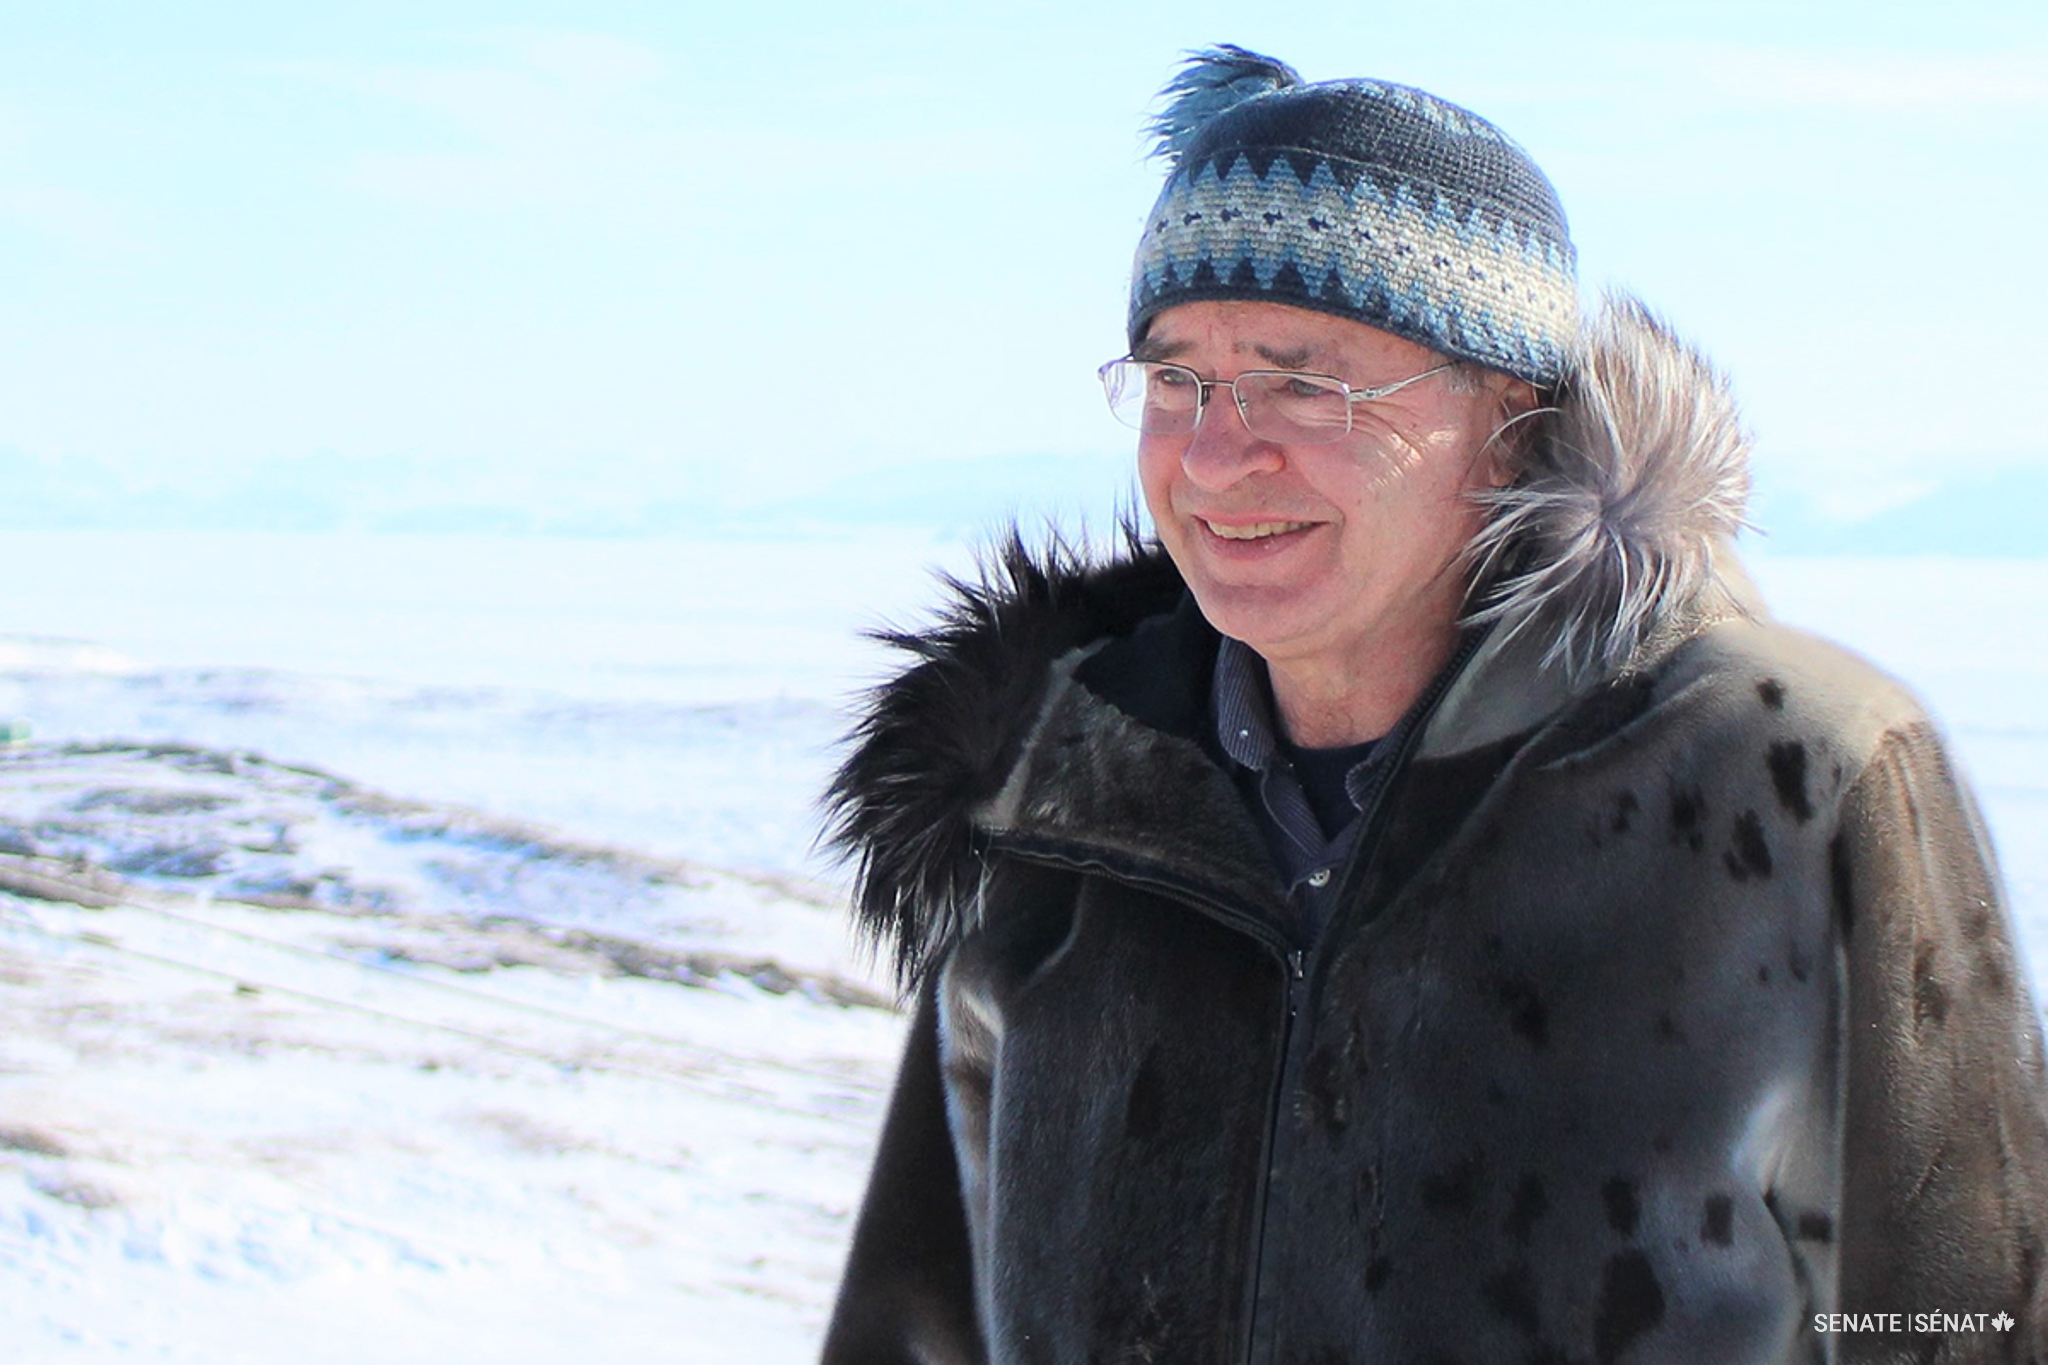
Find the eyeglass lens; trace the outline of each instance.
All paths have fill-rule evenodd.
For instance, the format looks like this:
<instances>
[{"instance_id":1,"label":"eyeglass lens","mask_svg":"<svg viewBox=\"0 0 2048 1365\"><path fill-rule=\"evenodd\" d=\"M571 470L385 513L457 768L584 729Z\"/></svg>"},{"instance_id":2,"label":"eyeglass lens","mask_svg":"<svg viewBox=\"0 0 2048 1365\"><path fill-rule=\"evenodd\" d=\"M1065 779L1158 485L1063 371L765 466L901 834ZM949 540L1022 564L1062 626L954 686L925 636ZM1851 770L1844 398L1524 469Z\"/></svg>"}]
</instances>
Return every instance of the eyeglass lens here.
<instances>
[{"instance_id":1,"label":"eyeglass lens","mask_svg":"<svg viewBox=\"0 0 2048 1365\"><path fill-rule=\"evenodd\" d=\"M1340 439L1351 429L1350 396L1340 382L1327 377L1254 370L1238 377L1234 384L1210 385L1209 404L1224 399L1215 389L1233 391L1248 432L1261 439L1292 444L1321 444ZM1120 421L1148 434L1173 435L1192 433L1204 407L1204 384L1192 370L1176 365L1124 359L1105 367L1102 376L1111 408Z\"/></svg>"}]
</instances>

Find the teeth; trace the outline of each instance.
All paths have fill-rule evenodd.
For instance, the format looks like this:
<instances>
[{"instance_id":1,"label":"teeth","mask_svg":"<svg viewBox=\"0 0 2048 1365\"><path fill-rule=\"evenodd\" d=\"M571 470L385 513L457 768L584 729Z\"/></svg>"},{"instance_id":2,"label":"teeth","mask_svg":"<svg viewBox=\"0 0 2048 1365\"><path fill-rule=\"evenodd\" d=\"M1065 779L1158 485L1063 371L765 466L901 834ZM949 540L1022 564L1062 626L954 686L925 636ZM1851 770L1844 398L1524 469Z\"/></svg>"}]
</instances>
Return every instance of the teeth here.
<instances>
[{"instance_id":1,"label":"teeth","mask_svg":"<svg viewBox=\"0 0 2048 1365\"><path fill-rule=\"evenodd\" d=\"M1205 525L1215 534L1221 538L1237 540L1252 540L1308 528L1314 524L1310 522L1289 522L1279 521L1260 523L1247 526L1227 526L1205 521Z\"/></svg>"}]
</instances>

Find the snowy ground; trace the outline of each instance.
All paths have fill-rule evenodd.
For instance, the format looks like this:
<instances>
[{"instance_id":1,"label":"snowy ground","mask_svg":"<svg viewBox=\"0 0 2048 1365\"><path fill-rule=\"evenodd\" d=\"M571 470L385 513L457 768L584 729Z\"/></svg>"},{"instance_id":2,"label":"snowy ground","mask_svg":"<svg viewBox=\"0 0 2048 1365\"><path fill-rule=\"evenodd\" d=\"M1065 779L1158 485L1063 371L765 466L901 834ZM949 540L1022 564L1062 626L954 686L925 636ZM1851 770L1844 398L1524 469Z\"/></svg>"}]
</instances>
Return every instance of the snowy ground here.
<instances>
[{"instance_id":1,"label":"snowy ground","mask_svg":"<svg viewBox=\"0 0 2048 1365\"><path fill-rule=\"evenodd\" d=\"M390 798L319 773L187 746L25 745L1 757L0 904L0 1246L6 1338L29 1359L549 1361L590 1342L616 1360L804 1359L826 1302L897 1038L896 1020L841 947L834 910L801 882L729 874L561 840L471 813Z\"/></svg>"},{"instance_id":2,"label":"snowy ground","mask_svg":"<svg viewBox=\"0 0 2048 1365\"><path fill-rule=\"evenodd\" d=\"M829 766L846 691L880 664L853 632L931 601L921 566L961 553L906 540L680 545L82 535L19 536L0 548L0 716L26 719L33 738L0 748L0 1359L350 1362L806 1360L814 1353L898 1044L900 1021L843 935L834 872L810 851L811 799ZM1758 566L1780 614L1844 638L1913 682L1944 716L2001 844L2036 979L2048 976L2048 730L2032 703L2048 686L2048 654L2034 629L2048 563L1786 561Z\"/></svg>"},{"instance_id":3,"label":"snowy ground","mask_svg":"<svg viewBox=\"0 0 2048 1365\"><path fill-rule=\"evenodd\" d=\"M0 552L0 719L25 718L35 737L0 751L0 1360L542 1362L590 1352L610 1361L803 1361L814 1354L901 1032L885 991L848 947L830 871L811 851L811 798L829 764L843 696L876 662L853 638L880 608L920 601L928 544L806 546L810 587L772 573L783 553L755 545L699 550L328 539L18 536Z\"/></svg>"}]
</instances>

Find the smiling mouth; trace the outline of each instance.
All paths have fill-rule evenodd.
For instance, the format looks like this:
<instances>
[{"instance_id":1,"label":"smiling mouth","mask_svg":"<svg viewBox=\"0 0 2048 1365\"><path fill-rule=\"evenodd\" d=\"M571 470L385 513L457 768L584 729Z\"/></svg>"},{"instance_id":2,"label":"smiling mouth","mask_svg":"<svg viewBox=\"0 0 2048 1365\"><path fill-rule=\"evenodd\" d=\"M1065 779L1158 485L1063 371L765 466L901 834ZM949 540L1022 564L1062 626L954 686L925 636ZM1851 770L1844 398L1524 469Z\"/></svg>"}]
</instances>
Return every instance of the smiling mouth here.
<instances>
[{"instance_id":1,"label":"smiling mouth","mask_svg":"<svg viewBox=\"0 0 2048 1365\"><path fill-rule=\"evenodd\" d=\"M1233 526L1200 519L1205 527L1219 538L1240 541L1256 540L1308 529L1318 523L1303 521L1272 521Z\"/></svg>"}]
</instances>

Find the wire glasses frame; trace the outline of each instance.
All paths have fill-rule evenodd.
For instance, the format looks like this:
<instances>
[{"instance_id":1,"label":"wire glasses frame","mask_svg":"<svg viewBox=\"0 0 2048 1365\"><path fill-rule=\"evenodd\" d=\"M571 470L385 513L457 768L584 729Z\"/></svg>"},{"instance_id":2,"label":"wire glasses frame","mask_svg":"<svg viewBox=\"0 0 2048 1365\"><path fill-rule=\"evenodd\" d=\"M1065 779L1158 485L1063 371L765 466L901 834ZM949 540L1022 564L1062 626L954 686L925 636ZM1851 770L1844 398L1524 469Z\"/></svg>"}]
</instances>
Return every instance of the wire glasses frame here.
<instances>
[{"instance_id":1,"label":"wire glasses frame","mask_svg":"<svg viewBox=\"0 0 2048 1365\"><path fill-rule=\"evenodd\" d=\"M1232 380L1206 380L1189 367L1175 363L1124 358L1108 362L1097 370L1111 410L1121 423L1153 436L1191 434L1201 421L1211 389L1230 389L1235 406L1248 432L1259 439L1285 444L1312 445L1339 441L1352 430L1355 405L1384 398L1420 381L1455 368L1457 362L1446 362L1413 376L1383 385L1355 388L1332 376L1283 370L1247 370Z\"/></svg>"}]
</instances>

